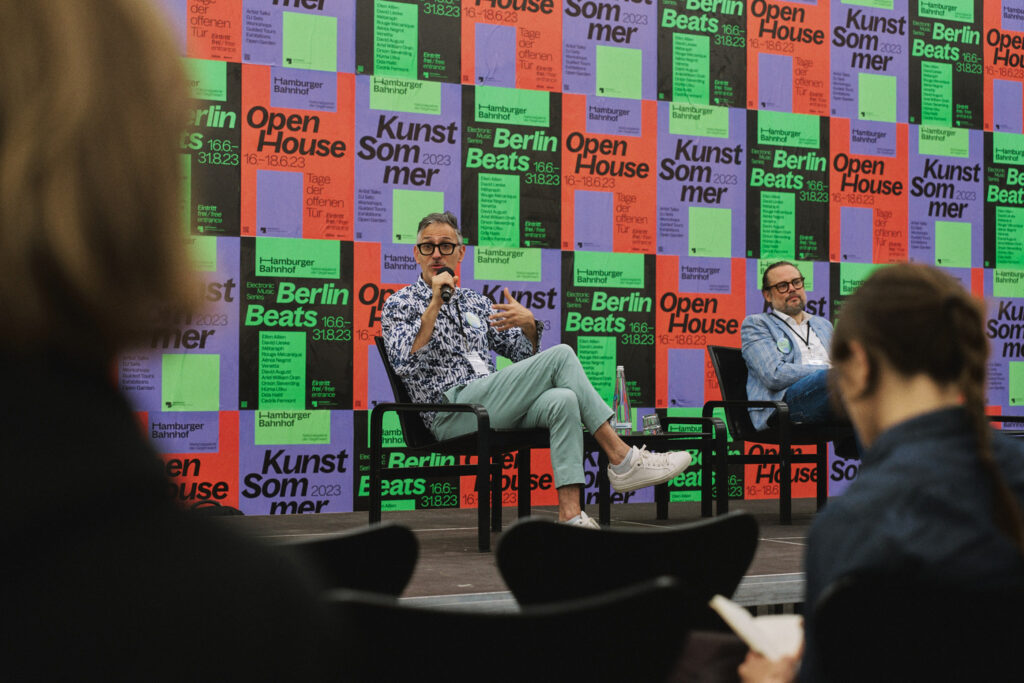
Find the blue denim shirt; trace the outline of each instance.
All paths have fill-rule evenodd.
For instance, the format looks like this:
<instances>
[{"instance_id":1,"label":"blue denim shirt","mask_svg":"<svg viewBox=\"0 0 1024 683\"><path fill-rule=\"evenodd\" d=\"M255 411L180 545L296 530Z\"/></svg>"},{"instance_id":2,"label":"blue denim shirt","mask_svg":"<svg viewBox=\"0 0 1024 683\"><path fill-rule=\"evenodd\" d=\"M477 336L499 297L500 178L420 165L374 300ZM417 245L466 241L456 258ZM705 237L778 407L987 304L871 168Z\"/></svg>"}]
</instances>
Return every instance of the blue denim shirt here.
<instances>
[{"instance_id":1,"label":"blue denim shirt","mask_svg":"<svg viewBox=\"0 0 1024 683\"><path fill-rule=\"evenodd\" d=\"M808 539L806 565L805 651L800 680L820 679L814 635L813 608L825 589L837 579L857 571L872 570L953 583L1005 581L1008 586L1024 577L1024 561L1012 541L994 526L990 478L980 467L969 417L960 407L933 412L903 422L884 432L864 455L858 477L845 494L829 501L827 507L815 517ZM1024 443L993 433L992 452L1000 470L1017 499L1024 504Z\"/></svg>"},{"instance_id":2,"label":"blue denim shirt","mask_svg":"<svg viewBox=\"0 0 1024 683\"><path fill-rule=\"evenodd\" d=\"M382 331L389 358L414 402L431 403L444 402L443 393L451 388L464 385L479 376L468 361L466 352L476 352L487 362L492 373L496 366L491 350L517 362L534 354L533 344L519 328L499 332L491 327L492 301L471 289L458 288L438 315L430 341L413 354L410 350L420 328L421 318L432 297L432 289L419 277L415 283L392 294L384 304L382 315ZM423 420L428 428L432 425L435 413L422 413ZM538 326L538 343L542 331Z\"/></svg>"}]
</instances>

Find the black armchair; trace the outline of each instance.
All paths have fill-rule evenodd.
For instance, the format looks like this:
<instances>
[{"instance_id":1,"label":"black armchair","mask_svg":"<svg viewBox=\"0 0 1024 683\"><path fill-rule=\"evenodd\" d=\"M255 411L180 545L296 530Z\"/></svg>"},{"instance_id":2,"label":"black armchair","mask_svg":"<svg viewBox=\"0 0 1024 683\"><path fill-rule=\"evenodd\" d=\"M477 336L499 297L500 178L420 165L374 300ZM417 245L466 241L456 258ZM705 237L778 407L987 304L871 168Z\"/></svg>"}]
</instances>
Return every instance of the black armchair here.
<instances>
[{"instance_id":1,"label":"black armchair","mask_svg":"<svg viewBox=\"0 0 1024 683\"><path fill-rule=\"evenodd\" d=\"M414 404L391 364L382 337L376 337L375 341L397 402L377 404L371 414L370 448L369 520L371 524L380 522L382 511L381 481L382 477L383 417L386 412L396 412L399 417L407 452L424 454L437 453L459 456L476 455L476 464L447 465L388 468L389 472L400 472L403 476L444 475L474 475L478 515L478 548L482 553L490 549L490 531L501 531L501 453L518 452L517 463L519 516L528 516L530 512L530 488L522 483L530 481L530 449L549 447L549 435L547 429L491 429L487 412L480 404ZM426 411L449 412L470 412L475 414L478 427L476 432L450 439L438 440L424 425L418 414Z\"/></svg>"},{"instance_id":2,"label":"black armchair","mask_svg":"<svg viewBox=\"0 0 1024 683\"><path fill-rule=\"evenodd\" d=\"M747 399L746 386L748 370L739 348L708 345L707 349L720 387L723 400L706 402L703 411L704 417L709 417L715 408L724 408L728 428L733 440L778 445L778 454L743 454L731 457L724 451L716 456L716 469L718 480L723 483L718 487L717 512L722 513L728 510L727 478L729 464L778 464L780 468L780 519L783 524L791 524L792 496L792 463L813 463L817 465L816 498L819 511L825 505L827 498L827 442L852 435L852 428L835 425L804 425L790 421L788 405L780 401L752 401ZM757 431L752 424L748 411L751 407L770 407L776 409L774 419L766 430ZM816 453L812 455L796 454L791 447L795 445L814 445Z\"/></svg>"}]
</instances>

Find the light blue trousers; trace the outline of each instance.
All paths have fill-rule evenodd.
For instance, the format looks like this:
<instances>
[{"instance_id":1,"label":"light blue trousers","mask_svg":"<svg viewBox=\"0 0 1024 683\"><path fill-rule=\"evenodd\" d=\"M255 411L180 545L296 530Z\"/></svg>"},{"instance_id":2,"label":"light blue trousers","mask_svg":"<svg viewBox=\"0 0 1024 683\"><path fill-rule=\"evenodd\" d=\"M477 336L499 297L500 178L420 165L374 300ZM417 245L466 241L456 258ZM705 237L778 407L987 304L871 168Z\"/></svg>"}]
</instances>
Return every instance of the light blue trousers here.
<instances>
[{"instance_id":1,"label":"light blue trousers","mask_svg":"<svg viewBox=\"0 0 1024 683\"><path fill-rule=\"evenodd\" d=\"M446 391L445 396L451 403L475 403L483 405L489 413L491 426L495 428L548 428L550 433L552 469L555 487L584 483L582 422L592 434L612 416L613 412L593 388L572 348L562 344L504 368L497 372ZM476 419L471 413L439 413L432 426L433 433L441 440L476 431Z\"/></svg>"}]
</instances>

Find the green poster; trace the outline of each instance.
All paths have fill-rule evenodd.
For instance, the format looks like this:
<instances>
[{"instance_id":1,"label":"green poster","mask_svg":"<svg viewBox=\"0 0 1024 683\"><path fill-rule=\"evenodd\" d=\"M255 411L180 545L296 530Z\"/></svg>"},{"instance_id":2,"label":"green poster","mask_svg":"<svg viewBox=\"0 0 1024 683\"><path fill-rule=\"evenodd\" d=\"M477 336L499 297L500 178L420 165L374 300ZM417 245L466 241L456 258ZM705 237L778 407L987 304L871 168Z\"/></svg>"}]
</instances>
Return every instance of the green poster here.
<instances>
[{"instance_id":1,"label":"green poster","mask_svg":"<svg viewBox=\"0 0 1024 683\"><path fill-rule=\"evenodd\" d=\"M577 339L577 352L581 364L592 385L606 403L611 406L613 400L617 359L616 337L612 336L586 336L580 335Z\"/></svg>"},{"instance_id":2,"label":"green poster","mask_svg":"<svg viewBox=\"0 0 1024 683\"><path fill-rule=\"evenodd\" d=\"M998 164L1011 165L1024 165L1024 135L1020 134L993 132L992 137L993 162Z\"/></svg>"},{"instance_id":3,"label":"green poster","mask_svg":"<svg viewBox=\"0 0 1024 683\"><path fill-rule=\"evenodd\" d=\"M542 254L541 249L476 247L473 256L474 278L480 280L540 282L542 273Z\"/></svg>"},{"instance_id":4,"label":"green poster","mask_svg":"<svg viewBox=\"0 0 1024 683\"><path fill-rule=\"evenodd\" d=\"M730 130L729 117L729 109L724 107L678 102L671 102L669 106L669 132L674 135L690 135L707 137L728 138Z\"/></svg>"},{"instance_id":5,"label":"green poster","mask_svg":"<svg viewBox=\"0 0 1024 683\"><path fill-rule=\"evenodd\" d=\"M284 11L282 15L282 54L283 66L294 68L337 72L337 17Z\"/></svg>"},{"instance_id":6,"label":"green poster","mask_svg":"<svg viewBox=\"0 0 1024 683\"><path fill-rule=\"evenodd\" d=\"M1024 361L1008 361L1008 379L1009 383L1008 390L1008 401L1011 406L1019 406L1024 405Z\"/></svg>"},{"instance_id":7,"label":"green poster","mask_svg":"<svg viewBox=\"0 0 1024 683\"><path fill-rule=\"evenodd\" d=\"M760 195L760 249L762 258L790 259L794 258L796 251L795 224L796 215L794 194L790 192L780 192L762 191Z\"/></svg>"},{"instance_id":8,"label":"green poster","mask_svg":"<svg viewBox=\"0 0 1024 683\"><path fill-rule=\"evenodd\" d=\"M936 265L948 267L971 268L972 252L972 226L971 222L935 221L935 255Z\"/></svg>"},{"instance_id":9,"label":"green poster","mask_svg":"<svg viewBox=\"0 0 1024 683\"><path fill-rule=\"evenodd\" d=\"M161 399L165 411L216 411L220 409L219 400L220 356L216 354L164 354L162 358L162 386Z\"/></svg>"},{"instance_id":10,"label":"green poster","mask_svg":"<svg viewBox=\"0 0 1024 683\"><path fill-rule=\"evenodd\" d=\"M918 14L922 17L947 21L954 21L966 23L974 23L974 0L918 0Z\"/></svg>"},{"instance_id":11,"label":"green poster","mask_svg":"<svg viewBox=\"0 0 1024 683\"><path fill-rule=\"evenodd\" d=\"M921 61L921 124L930 125L952 127L953 90L952 79L952 64L927 61Z\"/></svg>"},{"instance_id":12,"label":"green poster","mask_svg":"<svg viewBox=\"0 0 1024 683\"><path fill-rule=\"evenodd\" d=\"M992 296L1000 298L1024 298L1024 270L1002 269L996 269L992 271L993 288L992 289Z\"/></svg>"},{"instance_id":13,"label":"green poster","mask_svg":"<svg viewBox=\"0 0 1024 683\"><path fill-rule=\"evenodd\" d=\"M305 406L306 352L306 332L281 332L259 331L259 353L258 396L259 406L263 409L285 409L302 410Z\"/></svg>"},{"instance_id":14,"label":"green poster","mask_svg":"<svg viewBox=\"0 0 1024 683\"><path fill-rule=\"evenodd\" d=\"M370 109L379 110L437 115L441 115L441 84L437 82L411 80L394 77L375 76L370 76Z\"/></svg>"},{"instance_id":15,"label":"green poster","mask_svg":"<svg viewBox=\"0 0 1024 683\"><path fill-rule=\"evenodd\" d=\"M545 128L549 126L550 114L550 96L548 92L486 86L477 86L475 90L475 109L474 116L475 122L531 126Z\"/></svg>"},{"instance_id":16,"label":"green poster","mask_svg":"<svg viewBox=\"0 0 1024 683\"><path fill-rule=\"evenodd\" d=\"M960 158L966 158L970 156L969 131L965 129L955 129L947 127L938 127L922 125L918 129L918 150L920 155L946 156Z\"/></svg>"},{"instance_id":17,"label":"green poster","mask_svg":"<svg viewBox=\"0 0 1024 683\"><path fill-rule=\"evenodd\" d=\"M181 225L184 235L188 238L192 233L191 209L192 203L191 191L192 185L192 170L191 166L192 158L191 154L179 154L180 185L181 189Z\"/></svg>"},{"instance_id":18,"label":"green poster","mask_svg":"<svg viewBox=\"0 0 1024 683\"><path fill-rule=\"evenodd\" d=\"M267 277L312 278L325 278L336 279L340 277L340 256L338 242L327 240L263 238L256 238L255 247L255 275Z\"/></svg>"},{"instance_id":19,"label":"green poster","mask_svg":"<svg viewBox=\"0 0 1024 683\"><path fill-rule=\"evenodd\" d=\"M279 411L257 410L255 416L255 425L254 444L259 445L311 444L330 444L331 438L330 411L325 410L311 411Z\"/></svg>"},{"instance_id":20,"label":"green poster","mask_svg":"<svg viewBox=\"0 0 1024 683\"><path fill-rule=\"evenodd\" d=\"M192 98L201 100L226 101L227 95L227 62L190 58L183 58L187 78Z\"/></svg>"},{"instance_id":21,"label":"green poster","mask_svg":"<svg viewBox=\"0 0 1024 683\"><path fill-rule=\"evenodd\" d=\"M1024 209L1012 207L996 206L995 214L996 267L1000 268L1015 267L1024 267Z\"/></svg>"},{"instance_id":22,"label":"green poster","mask_svg":"<svg viewBox=\"0 0 1024 683\"><path fill-rule=\"evenodd\" d=\"M710 40L708 36L683 33L672 33L672 74L673 100L702 104L709 104Z\"/></svg>"},{"instance_id":23,"label":"green poster","mask_svg":"<svg viewBox=\"0 0 1024 683\"><path fill-rule=\"evenodd\" d=\"M642 99L642 50L602 45L596 45L596 85L599 96L636 99Z\"/></svg>"},{"instance_id":24,"label":"green poster","mask_svg":"<svg viewBox=\"0 0 1024 683\"><path fill-rule=\"evenodd\" d=\"M842 0L841 4L861 6L878 9L891 10L893 9L893 0Z\"/></svg>"},{"instance_id":25,"label":"green poster","mask_svg":"<svg viewBox=\"0 0 1024 683\"><path fill-rule=\"evenodd\" d=\"M194 236L186 239L194 269L199 272L215 272L217 269L217 238L208 236Z\"/></svg>"},{"instance_id":26,"label":"green poster","mask_svg":"<svg viewBox=\"0 0 1024 683\"><path fill-rule=\"evenodd\" d=\"M427 214L444 212L444 192L436 191L393 189L392 194L392 231L394 244L415 244L416 230L420 222Z\"/></svg>"},{"instance_id":27,"label":"green poster","mask_svg":"<svg viewBox=\"0 0 1024 683\"><path fill-rule=\"evenodd\" d=\"M712 208L692 206L689 209L689 232L688 255L693 256L718 257L727 258L731 256L732 214L731 208Z\"/></svg>"},{"instance_id":28,"label":"green poster","mask_svg":"<svg viewBox=\"0 0 1024 683\"><path fill-rule=\"evenodd\" d=\"M573 285L580 287L620 287L642 289L645 285L644 255L632 253L612 253L580 251L574 253L573 278Z\"/></svg>"},{"instance_id":29,"label":"green poster","mask_svg":"<svg viewBox=\"0 0 1024 683\"><path fill-rule=\"evenodd\" d=\"M418 18L419 7L415 4L385 0L374 0L374 25L373 29L374 51L374 72L378 75L386 75L415 80L417 76Z\"/></svg>"},{"instance_id":30,"label":"green poster","mask_svg":"<svg viewBox=\"0 0 1024 683\"><path fill-rule=\"evenodd\" d=\"M849 263L840 263L840 296L847 296L851 294L877 269L883 265L881 264Z\"/></svg>"},{"instance_id":31,"label":"green poster","mask_svg":"<svg viewBox=\"0 0 1024 683\"><path fill-rule=\"evenodd\" d=\"M858 72L858 100L859 119L895 123L897 114L897 77L863 72Z\"/></svg>"},{"instance_id":32,"label":"green poster","mask_svg":"<svg viewBox=\"0 0 1024 683\"><path fill-rule=\"evenodd\" d=\"M482 173L478 174L478 238L480 246L519 247L520 208L520 177L516 175Z\"/></svg>"},{"instance_id":33,"label":"green poster","mask_svg":"<svg viewBox=\"0 0 1024 683\"><path fill-rule=\"evenodd\" d=\"M757 113L757 143L765 145L790 146L816 149L820 148L820 125L818 117L812 115L783 112L777 112L764 110Z\"/></svg>"}]
</instances>

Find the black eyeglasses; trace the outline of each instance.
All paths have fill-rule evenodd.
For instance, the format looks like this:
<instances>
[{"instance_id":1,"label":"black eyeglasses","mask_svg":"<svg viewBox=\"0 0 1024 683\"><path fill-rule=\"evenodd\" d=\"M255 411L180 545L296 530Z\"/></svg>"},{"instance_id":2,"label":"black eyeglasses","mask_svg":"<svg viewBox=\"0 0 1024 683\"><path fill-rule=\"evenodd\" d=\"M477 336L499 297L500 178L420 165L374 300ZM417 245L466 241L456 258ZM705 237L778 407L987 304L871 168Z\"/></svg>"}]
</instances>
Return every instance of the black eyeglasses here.
<instances>
[{"instance_id":1,"label":"black eyeglasses","mask_svg":"<svg viewBox=\"0 0 1024 683\"><path fill-rule=\"evenodd\" d=\"M452 254L458 245L454 243L448 242L436 243L424 242L416 245L417 248L420 254L424 256L431 256L434 252L435 248L440 251L441 255L447 256Z\"/></svg>"},{"instance_id":2,"label":"black eyeglasses","mask_svg":"<svg viewBox=\"0 0 1024 683\"><path fill-rule=\"evenodd\" d=\"M803 289L805 280L802 276L789 281L784 281L768 286L768 289L774 288L779 293L786 293L791 288L794 290L798 290Z\"/></svg>"}]
</instances>

